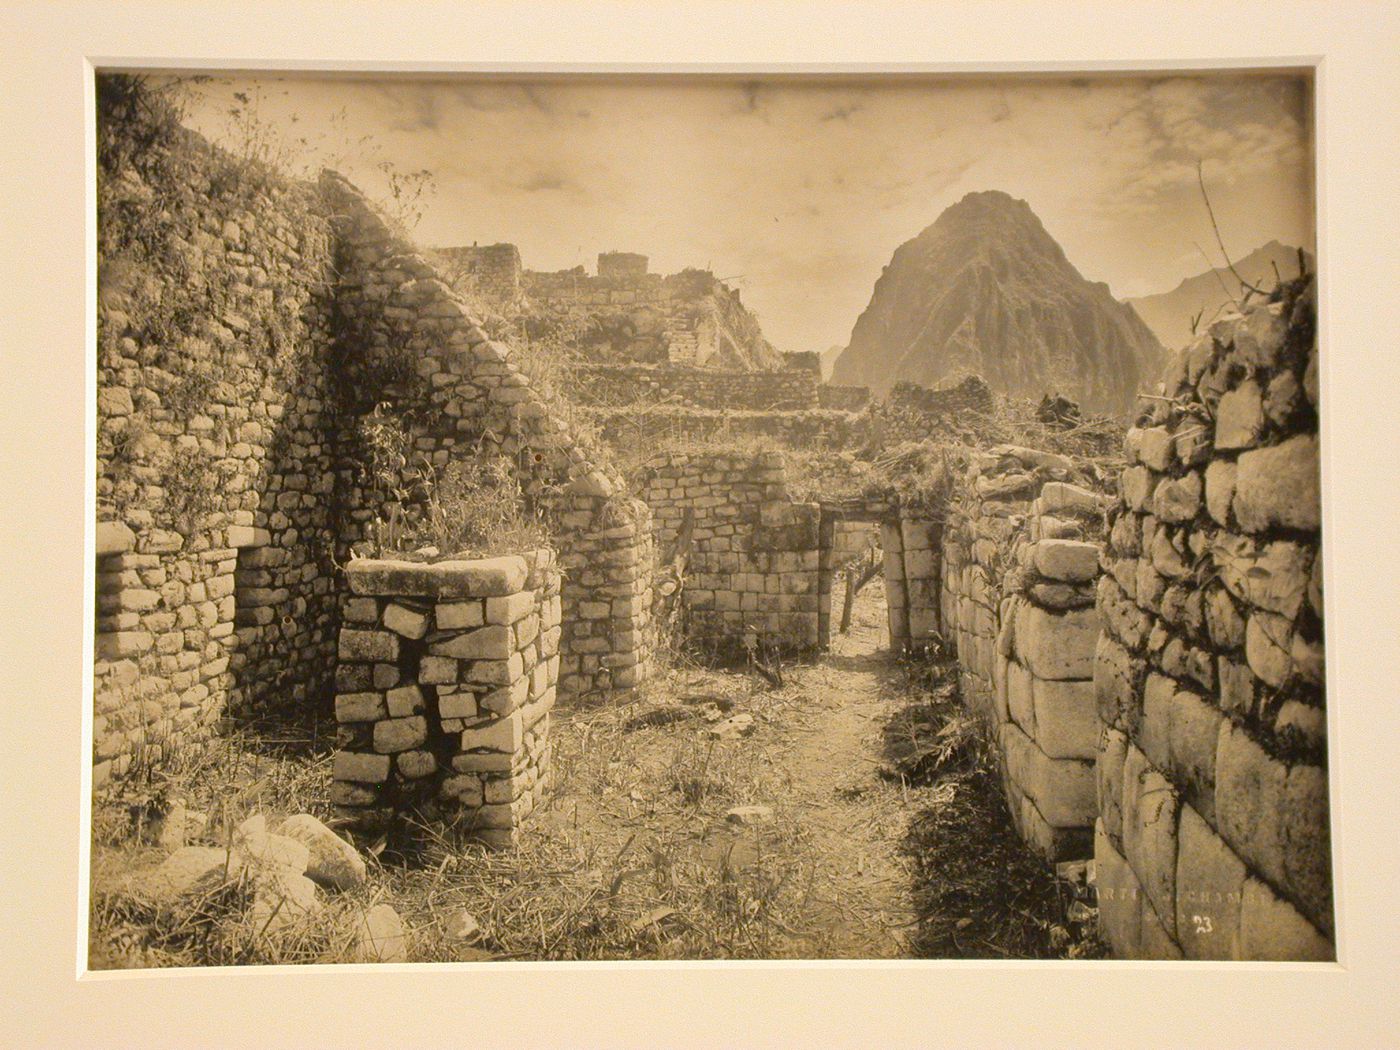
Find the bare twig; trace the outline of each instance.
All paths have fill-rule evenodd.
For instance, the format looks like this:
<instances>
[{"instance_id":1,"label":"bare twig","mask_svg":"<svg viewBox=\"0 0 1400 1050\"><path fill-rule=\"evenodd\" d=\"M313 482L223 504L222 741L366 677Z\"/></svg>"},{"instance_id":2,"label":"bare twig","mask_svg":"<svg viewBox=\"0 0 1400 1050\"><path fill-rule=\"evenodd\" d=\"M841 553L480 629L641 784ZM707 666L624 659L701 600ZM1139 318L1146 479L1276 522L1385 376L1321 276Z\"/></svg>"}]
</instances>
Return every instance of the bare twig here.
<instances>
[{"instance_id":1,"label":"bare twig","mask_svg":"<svg viewBox=\"0 0 1400 1050\"><path fill-rule=\"evenodd\" d=\"M1203 167L1202 162L1199 158L1196 166L1200 190L1210 218L1217 243L1228 268L1232 274L1239 282L1242 287L1257 294L1264 294L1261 290L1246 282L1236 269L1226 252L1216 218L1203 179Z\"/></svg>"}]
</instances>

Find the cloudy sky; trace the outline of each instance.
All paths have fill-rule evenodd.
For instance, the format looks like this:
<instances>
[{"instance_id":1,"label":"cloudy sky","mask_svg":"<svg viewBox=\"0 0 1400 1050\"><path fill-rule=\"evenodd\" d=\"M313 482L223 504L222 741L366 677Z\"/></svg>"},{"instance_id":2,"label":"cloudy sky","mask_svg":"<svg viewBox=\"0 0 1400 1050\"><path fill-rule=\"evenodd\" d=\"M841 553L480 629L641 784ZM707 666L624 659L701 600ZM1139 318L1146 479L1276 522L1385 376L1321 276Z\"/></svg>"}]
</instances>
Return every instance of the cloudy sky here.
<instances>
[{"instance_id":1,"label":"cloudy sky","mask_svg":"<svg viewBox=\"0 0 1400 1050\"><path fill-rule=\"evenodd\" d=\"M1234 74L1168 78L1029 79L1005 77L933 81L537 80L456 81L311 79L218 80L199 86L188 123L234 149L271 137L284 143L304 170L329 162L372 194L388 194L382 163L402 172L431 171L433 192L422 199L417 239L434 246L511 241L519 246L526 268L552 271L583 263L591 272L599 250L627 250L649 254L654 272L706 266L739 287L770 339L782 350L820 350L844 342L891 253L967 192L998 188L1027 201L1084 276L1107 282L1119 298L1161 291L1206 268L1200 248L1220 263L1195 176L1199 157L1227 249L1237 258L1271 239L1314 248L1307 92L1298 78Z\"/></svg>"}]
</instances>

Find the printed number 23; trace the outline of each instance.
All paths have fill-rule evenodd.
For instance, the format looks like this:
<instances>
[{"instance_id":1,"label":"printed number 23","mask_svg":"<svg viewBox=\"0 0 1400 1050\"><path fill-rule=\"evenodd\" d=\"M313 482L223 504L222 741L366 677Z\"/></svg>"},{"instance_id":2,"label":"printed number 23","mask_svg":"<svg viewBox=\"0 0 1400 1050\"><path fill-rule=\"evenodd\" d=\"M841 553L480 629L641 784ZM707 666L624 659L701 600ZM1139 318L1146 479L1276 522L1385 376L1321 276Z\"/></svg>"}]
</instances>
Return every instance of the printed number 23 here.
<instances>
[{"instance_id":1,"label":"printed number 23","mask_svg":"<svg viewBox=\"0 0 1400 1050\"><path fill-rule=\"evenodd\" d=\"M1202 935L1211 933L1213 929L1211 916L1207 915L1192 915L1192 919L1195 926L1195 934Z\"/></svg>"}]
</instances>

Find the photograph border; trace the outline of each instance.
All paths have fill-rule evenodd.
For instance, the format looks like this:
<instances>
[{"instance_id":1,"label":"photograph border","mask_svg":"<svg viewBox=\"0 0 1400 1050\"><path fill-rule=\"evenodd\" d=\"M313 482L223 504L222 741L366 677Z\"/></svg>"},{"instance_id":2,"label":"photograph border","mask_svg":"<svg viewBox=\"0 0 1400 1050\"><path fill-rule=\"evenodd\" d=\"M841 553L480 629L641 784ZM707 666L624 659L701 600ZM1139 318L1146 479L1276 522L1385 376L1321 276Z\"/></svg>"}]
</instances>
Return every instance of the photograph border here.
<instances>
[{"instance_id":1,"label":"photograph border","mask_svg":"<svg viewBox=\"0 0 1400 1050\"><path fill-rule=\"evenodd\" d=\"M1377 292L1394 275L1393 247L1389 256L1391 274L1375 271L1376 260L1384 267L1385 252L1376 253L1384 223L1358 224L1357 202L1343 189L1385 169L1386 131L1393 160L1394 130L1377 128L1375 137L1359 138L1356 108L1366 105L1361 64L1391 75L1379 77L1382 93L1393 90L1394 56L1387 66L1375 46L1388 36L1344 20L1323 18L1325 25L1305 18L1306 5L1270 5L1270 26L1248 37L1251 50L1264 48L1265 59L1241 60L1213 55L1148 62L1083 58L1083 42L1066 48L1065 37L1049 37L1038 46L1028 38L1038 25L1059 21L1061 32L1083 24L1091 14L1106 38L1123 31L1123 13L1112 14L1099 5L1020 5L1039 16L1018 24L1008 47L1018 58L1008 63L961 60L928 64L900 60L893 50L872 44L869 30L815 40L809 32L782 39L784 16L798 8L827 18L825 28L835 34L841 21L830 4L770 5L766 39L770 57L750 54L753 41L735 50L745 52L737 62L631 62L603 49L604 62L581 66L577 61L539 62L537 54L569 55L590 43L591 33L578 33L573 39L543 32L536 18L520 16L519 9L484 9L474 27L500 31L514 20L518 62L450 63L433 60L441 54L442 37L406 39L407 34L376 32L375 20L366 15L333 37L336 60L304 60L282 56L314 54L309 35L333 22L324 5L293 5L316 10L284 40L256 36L267 31L250 23L266 6L250 4L226 42L213 46L198 26L155 25L155 17L177 5L132 5L131 9L151 12L152 21L136 18L119 25L106 9L94 4L63 4L48 18L31 18L29 28L39 30L39 41L22 63L29 96L47 97L49 106L28 112L29 149L44 156L27 158L5 176L20 183L16 196L27 188L32 198L37 189L56 219L51 225L59 244L41 247L26 276L13 258L18 244L7 249L7 271L18 275L5 294L25 333L41 331L43 316L35 316L35 304L47 305L48 339L25 341L30 348L74 345L73 315L59 312L81 304L86 351L81 364L54 348L41 360L49 374L36 374L24 398L36 418L7 423L6 444L23 451L24 480L12 482L8 492L29 491L36 486L35 499L23 501L55 525L42 537L28 536L7 512L7 531L17 552L48 550L48 560L29 560L30 577L5 596L7 612L25 595L47 613L25 626L44 643L31 642L28 654L19 654L14 697L44 697L44 725L33 726L34 707L11 734L24 739L26 754L38 753L40 763L21 762L11 773L26 788L18 799L20 812L30 803L44 801L38 793L42 785L48 798L73 799L74 787L69 779L78 762L81 817L69 852L55 828L69 825L52 803L29 810L30 816L47 811L44 824L58 840L40 866L24 872L24 885L33 886L40 875L58 906L41 933L36 916L11 934L5 969L22 973L31 951L43 951L39 974L45 992L57 1000L51 1010L34 1009L45 997L23 1004L31 1023L44 1016L71 1024L71 1033L31 1028L47 1046L110 1019L104 1030L141 1033L154 1019L180 1014L180 1024L208 1026L218 1018L238 1015L239 1002L269 1014L267 1031L247 1031L249 1043L274 1033L296 1034L283 1027L297 1016L297 1010L339 1004L343 1022L368 1005L359 1001L369 993L395 1002L409 1016L451 1002L450 983L442 984L452 973L492 987L485 994L474 984L465 1008L452 1007L465 1037L487 1032L485 1013L477 1013L483 999L492 1002L490 1017L502 1032L524 1035L521 1019L551 1020L572 1033L581 1011L590 1022L600 1022L598 1045L622 1045L636 1027L612 1012L645 1003L669 1006L678 987L714 986L722 1009L743 1030L740 1018L817 1022L826 1043L926 1043L928 1034L952 1035L945 1014L951 1003L975 1001L979 984L999 1027L980 1027L983 1033L1104 1031L1103 1003L1126 998L1147 999L1132 1015L1152 1041L1165 1041L1170 1031L1192 1043L1214 1042L1222 1031L1222 986L1236 986L1236 994L1249 990L1256 1025L1250 1039L1293 1014L1287 1028L1298 1038L1297 1005L1326 994L1358 1028L1376 1015L1358 1007L1378 995L1386 973L1376 970L1386 948L1393 961L1394 947L1377 941L1377 919L1390 916L1384 889L1394 880L1395 857L1374 856L1378 836L1359 822L1366 819L1365 809L1342 820L1343 799L1365 797L1364 784L1378 785L1376 755L1356 752L1356 747L1386 753L1383 741L1376 747L1374 725L1394 736L1395 718L1389 712L1351 710L1361 697L1387 697L1386 677L1374 677L1388 625L1393 639L1393 600L1386 616L1365 615L1368 591L1372 600L1385 601L1377 585L1393 577L1393 565L1373 574L1353 560L1363 536L1373 533L1389 508L1380 501L1368 501L1366 469L1376 471L1373 454L1361 471L1333 469L1338 462L1350 462L1354 451L1385 438L1384 420L1341 410L1380 386L1377 375L1395 364L1389 361L1365 361L1365 375L1352 378L1338 367L1338 357L1358 365L1357 351L1344 349L1344 333L1354 336L1366 328L1361 308L1374 306ZM142 971L83 976L74 984L73 949L86 947L80 940L85 899L75 913L72 897L58 891L86 883L77 879L87 847L85 835L91 778L86 749L74 756L71 733L79 717L69 710L74 696L91 697L91 659L78 661L81 648L90 656L90 643L71 634L79 626L72 597L81 588L84 623L92 631L92 546L90 523L94 505L92 471L95 296L86 280L74 281L71 233L80 229L89 274L95 261L91 160L94 142L90 99L93 67L289 70L292 65L323 72L327 65L354 66L356 71L405 71L407 65L436 67L433 72L558 73L660 73L671 72L780 74L1029 72L1076 74L1256 68L1256 63L1292 70L1312 65L1316 70L1316 215L1320 277L1319 325L1323 333L1323 427L1324 557L1328 564L1327 641L1329 654L1329 697L1344 702L1328 704L1339 962L1335 964L1229 964L1106 962L1036 963L1031 961L968 963L942 960L883 962L515 963L398 967L264 967L238 973L223 971ZM1005 11L1007 5L968 6L952 19L948 13L904 5L896 10L910 25L962 29L944 39L944 53L986 55L985 31L964 24L993 8ZM707 997L686 995L669 1018L638 1009L634 1020L660 1025L662 1031L699 1036L713 1020ZM198 974L202 981L188 998L208 1004L217 999L218 1009L189 1016L169 1004L157 1008L166 981ZM1217 1006L1205 1016L1174 1018L1173 1013L1192 1013L1184 1004L1156 1003L1142 994L1165 983L1180 989L1180 994ZM621 16L641 17L642 8L634 5L569 6L572 19L590 13L593 32ZM1189 27L1148 9L1136 13L1159 23L1149 39L1165 39L1167 53L1180 52ZM1205 39L1243 4L1209 4L1195 12ZM780 57L806 46L808 54L858 54L863 46L874 61L793 62ZM63 938L70 952L67 981L55 981L52 932L66 928L73 936ZM1013 970L1019 983L1053 989L1058 984L1059 1002L1019 988L1010 996L995 981ZM660 51L704 50L694 40L677 41L674 25L648 25L652 33L670 34ZM85 480L80 516L72 490L54 479L71 477L75 465ZM781 1044L795 1029L753 1031L745 1046L776 1040ZM24 276L39 277L51 294L24 297ZM383 52L421 56L421 62L385 62L363 56ZM402 1020L382 1021L386 1041L407 1037ZM1301 23L1291 33L1278 34L1279 11L1292 12ZM513 53L490 35L462 34L479 48L494 40L501 53ZM85 550L82 572L58 552ZM72 69L75 58L81 63L81 79L53 74L52 68ZM1251 22L1238 23L1232 37L1221 34L1217 40L1240 42ZM1057 45L1073 57L1036 61L1035 50L1053 55ZM1371 244L1372 259L1360 259L1355 239ZM83 732L91 733L90 702L84 703ZM1311 58L1296 48L1306 40L1316 42ZM846 1024L833 1020L833 1007L846 1007ZM714 23L717 19L689 11L688 20ZM1368 12L1385 28L1386 13L1380 8ZM75 161L83 193L73 196ZM81 136L66 122L82 116ZM1344 148L1347 165L1337 164L1335 150ZM924 981L923 998L906 996ZM631 44L646 46L644 34L634 34ZM83 214L73 214L76 199L84 200ZM36 171L48 171L52 178L36 182ZM345 986L345 993L328 990L327 982ZM703 46L724 50L718 37ZM930 993L927 984L935 976L941 986ZM84 422L77 442L71 424ZM1337 1034L1333 1021L1318 1030ZM365 985L365 972L375 975L374 986ZM293 977L278 988L270 979ZM1018 1012L1007 1010L1007 1000L1020 1004ZM256 50L242 50L254 39L261 46ZM83 18L82 32L75 31L74 19ZM82 157L72 155L80 137ZM1365 282L1355 292L1347 281ZM715 5L716 10L734 12L729 5ZM1367 909L1364 918L1357 912L1356 902ZM35 937L15 935L27 927ZM51 63L46 79L41 59ZM427 985L439 985L437 993L427 993ZM24 832L19 822L10 839ZM373 1029L353 1028L360 1037ZM99 53L90 41L103 42Z\"/></svg>"}]
</instances>

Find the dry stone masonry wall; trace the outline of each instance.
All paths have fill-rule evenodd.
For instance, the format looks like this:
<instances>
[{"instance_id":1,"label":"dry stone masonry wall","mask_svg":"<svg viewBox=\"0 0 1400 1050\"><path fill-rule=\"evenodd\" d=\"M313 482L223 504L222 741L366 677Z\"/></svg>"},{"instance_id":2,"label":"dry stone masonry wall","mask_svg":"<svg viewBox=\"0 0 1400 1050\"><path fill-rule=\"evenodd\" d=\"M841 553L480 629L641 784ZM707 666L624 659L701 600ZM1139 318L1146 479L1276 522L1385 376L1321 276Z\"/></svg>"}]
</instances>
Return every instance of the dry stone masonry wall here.
<instances>
[{"instance_id":1,"label":"dry stone masonry wall","mask_svg":"<svg viewBox=\"0 0 1400 1050\"><path fill-rule=\"evenodd\" d=\"M343 576L338 572L388 499L367 485L359 424L381 404L404 419L418 452L439 472L453 461L506 460L531 505L556 531L569 579L562 598L561 686L573 695L622 696L646 676L651 654L651 521L645 504L626 497L615 474L579 444L511 362L509 348L491 341L421 253L393 233L356 189L329 172L317 186L287 181L249 167L183 130L135 128L100 99L98 402L94 782L98 789L138 768L150 771L206 736L222 715L329 713L333 695Z\"/></svg>"},{"instance_id":2,"label":"dry stone masonry wall","mask_svg":"<svg viewBox=\"0 0 1400 1050\"><path fill-rule=\"evenodd\" d=\"M806 369L763 370L729 370L679 365L590 365L574 366L571 375L577 396L582 400L605 404L634 406L669 400L693 408L760 411L793 411L819 408L819 376Z\"/></svg>"},{"instance_id":3,"label":"dry stone masonry wall","mask_svg":"<svg viewBox=\"0 0 1400 1050\"><path fill-rule=\"evenodd\" d=\"M234 161L191 136L162 142L102 171L99 189L97 404L97 612L94 782L98 787L137 768L155 766L205 736L224 711L290 710L326 702L333 674L336 616L334 553L339 521L331 494L332 454L328 440L334 409L327 382L331 313L325 290L331 270L332 240L324 209L309 188L242 177ZM127 129L105 118L99 131L100 155L120 157L129 144Z\"/></svg>"},{"instance_id":4,"label":"dry stone masonry wall","mask_svg":"<svg viewBox=\"0 0 1400 1050\"><path fill-rule=\"evenodd\" d=\"M944 532L942 614L958 654L962 697L983 723L999 757L1010 814L1023 838L1049 862L1090 856L1096 807L1094 766L1099 730L1092 678L1099 623L1094 606L1105 498L1080 483L1086 480L1068 456L1012 446L1001 446L973 455L968 472L954 488Z\"/></svg>"},{"instance_id":5,"label":"dry stone masonry wall","mask_svg":"<svg viewBox=\"0 0 1400 1050\"><path fill-rule=\"evenodd\" d=\"M1116 954L1124 957L1235 959L1331 959L1333 930L1325 737L1317 419L1317 357L1312 284L1305 280L1280 298L1212 323L1209 332L1173 357L1161 392L1125 442L1131 465L1123 473L1098 600L1105 627L1094 670L1105 735L1098 761L1099 820L1095 847L1102 927Z\"/></svg>"},{"instance_id":6,"label":"dry stone masonry wall","mask_svg":"<svg viewBox=\"0 0 1400 1050\"><path fill-rule=\"evenodd\" d=\"M688 614L688 637L723 655L733 655L751 627L788 651L809 652L823 644L823 610L829 610L828 574L823 574L821 512L819 504L792 502L786 491L786 473L780 452L667 454L648 464L638 479L643 496L653 512L659 550L669 550L688 514L693 517L693 530L683 602Z\"/></svg>"},{"instance_id":7,"label":"dry stone masonry wall","mask_svg":"<svg viewBox=\"0 0 1400 1050\"><path fill-rule=\"evenodd\" d=\"M386 405L412 434L415 449L439 471L457 457L503 457L521 482L528 504L552 523L564 572L561 690L566 694L605 699L628 693L648 672L652 647L650 575L654 560L649 512L642 502L627 497L619 478L599 455L582 449L568 427L513 363L509 347L490 339L456 293L412 246L396 236L354 187L329 172L322 179L323 192L335 205L341 257L336 302L342 338L368 360L349 370L353 382L373 395L357 407L371 412L370 399ZM376 516L372 494L359 487L348 501L364 528Z\"/></svg>"},{"instance_id":8,"label":"dry stone masonry wall","mask_svg":"<svg viewBox=\"0 0 1400 1050\"><path fill-rule=\"evenodd\" d=\"M441 820L494 845L508 844L547 790L550 769L549 714L556 697L561 629L560 581L552 550L540 549L523 555L430 564L362 559L349 564L338 644L336 715L338 726L332 800L359 831L383 830L396 815L413 813Z\"/></svg>"}]
</instances>

